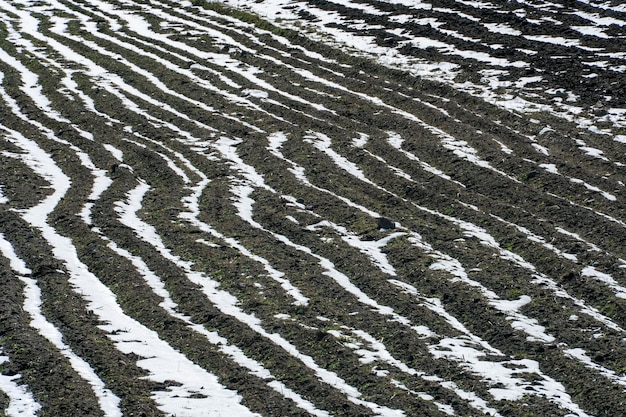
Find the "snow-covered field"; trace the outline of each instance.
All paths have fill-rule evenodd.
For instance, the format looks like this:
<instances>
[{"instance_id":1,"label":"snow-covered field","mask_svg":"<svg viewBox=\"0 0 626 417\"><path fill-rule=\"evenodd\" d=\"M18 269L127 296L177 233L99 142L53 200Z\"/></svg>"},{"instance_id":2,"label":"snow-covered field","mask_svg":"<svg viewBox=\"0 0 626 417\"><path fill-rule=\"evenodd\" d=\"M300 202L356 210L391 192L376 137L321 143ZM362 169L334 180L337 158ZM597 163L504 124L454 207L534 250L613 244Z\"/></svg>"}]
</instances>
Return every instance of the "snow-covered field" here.
<instances>
[{"instance_id":1,"label":"snow-covered field","mask_svg":"<svg viewBox=\"0 0 626 417\"><path fill-rule=\"evenodd\" d=\"M626 7L611 1L338 0L334 1L0 0L0 411L8 416L617 416L626 414L626 151Z\"/></svg>"}]
</instances>

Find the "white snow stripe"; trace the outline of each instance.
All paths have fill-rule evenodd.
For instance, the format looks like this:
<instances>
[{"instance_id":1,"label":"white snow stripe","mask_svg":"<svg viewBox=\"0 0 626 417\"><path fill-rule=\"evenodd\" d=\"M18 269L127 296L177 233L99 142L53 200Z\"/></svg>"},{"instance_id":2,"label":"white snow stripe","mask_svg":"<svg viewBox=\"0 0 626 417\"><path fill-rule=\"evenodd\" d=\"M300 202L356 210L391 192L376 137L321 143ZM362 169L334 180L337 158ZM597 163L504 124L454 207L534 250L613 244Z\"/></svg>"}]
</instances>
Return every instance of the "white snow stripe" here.
<instances>
[{"instance_id":1,"label":"white snow stripe","mask_svg":"<svg viewBox=\"0 0 626 417\"><path fill-rule=\"evenodd\" d=\"M535 266L524 259L520 256L508 250L502 248L498 242L484 229L469 222L464 221L412 203L416 208L447 220L455 224L463 231L466 236L477 238L482 245L496 250L500 257L530 272L532 277L532 283L542 285L554 293L558 297L570 300L579 307L584 314L586 314L610 328L620 332L626 332L626 331L609 318L598 312L597 309L587 305L584 301L571 295L558 285L554 280L542 273L538 273ZM532 337L542 334L550 340L553 336L546 335L540 330L541 326L534 325L530 322L526 322L525 328L534 329ZM446 263L442 265L442 269L448 269L448 255L444 254L437 255L437 257L443 256ZM458 273L458 267L453 267L452 274ZM461 275L467 275L464 271Z\"/></svg>"},{"instance_id":2,"label":"white snow stripe","mask_svg":"<svg viewBox=\"0 0 626 417\"><path fill-rule=\"evenodd\" d=\"M25 277L20 277L20 279L25 285L24 294L25 298L24 305L24 310L28 312L32 318L31 325L35 329L58 349L60 353L68 359L73 369L84 379L88 382L95 394L102 410L107 417L120 417L123 415L119 406L120 402L120 398L110 391L88 363L73 352L70 347L62 341L63 336L59 330L51 323L47 321L40 308L41 304L41 292L35 280Z\"/></svg>"},{"instance_id":3,"label":"white snow stripe","mask_svg":"<svg viewBox=\"0 0 626 417\"><path fill-rule=\"evenodd\" d=\"M408 375L421 378L425 381L436 383L445 389L454 392L458 397L468 401L469 405L482 413L486 413L495 417L500 415L497 410L489 406L487 401L479 397L476 393L460 389L454 382L445 380L435 375L430 375L422 371L419 371L407 365L394 357L387 349L383 342L378 340L374 337L365 331L360 329L349 328L342 326L347 329L355 336L364 341L365 343L357 342L353 337L345 335L342 331L332 330L328 332L338 339L343 341L343 345L353 350L359 357L359 362L366 364L374 362L381 362L389 365ZM434 402L437 407L447 409L452 407L440 403ZM434 398L422 398L427 401L432 401ZM376 372L376 367L371 370Z\"/></svg>"},{"instance_id":4,"label":"white snow stripe","mask_svg":"<svg viewBox=\"0 0 626 417\"><path fill-rule=\"evenodd\" d=\"M133 255L125 249L119 247L116 243L101 234L101 238L108 242L107 246L119 255L130 261L136 269L143 277L154 293L164 299L159 305L167 311L173 317L178 319L187 324L190 329L206 337L209 342L218 347L219 350L227 355L239 365L249 370L250 374L269 381L267 385L285 397L294 401L297 406L318 417L329 417L330 415L327 411L318 409L309 401L277 380L262 364L249 357L240 349L214 331L209 331L204 327L193 322L190 317L178 312L178 304L173 301L163 282L159 276L149 268L141 258Z\"/></svg>"},{"instance_id":5,"label":"white snow stripe","mask_svg":"<svg viewBox=\"0 0 626 417\"><path fill-rule=\"evenodd\" d=\"M9 259L11 268L18 274L18 278L24 283L24 301L23 308L31 317L30 325L58 349L60 353L68 359L71 366L80 376L88 382L98 400L103 411L107 417L122 417L119 407L120 399L108 389L89 364L73 352L71 348L62 341L63 337L60 331L46 319L41 310L41 293L36 280L21 275L29 275L31 271L22 259L16 254L12 245L0 233L0 252ZM9 395L11 402L7 411L11 415L19 416L26 415L34 415L42 406L34 401L31 395L24 386L18 385L13 381L17 376L11 377L0 376L1 386Z\"/></svg>"},{"instance_id":6,"label":"white snow stripe","mask_svg":"<svg viewBox=\"0 0 626 417\"><path fill-rule=\"evenodd\" d=\"M626 299L626 287L622 286L610 275L606 273L599 271L593 266L587 266L581 270L581 275L584 277L590 277L601 282L605 284L614 291L615 295L619 298Z\"/></svg>"},{"instance_id":7,"label":"white snow stripe","mask_svg":"<svg viewBox=\"0 0 626 417\"><path fill-rule=\"evenodd\" d=\"M31 169L51 183L54 192L38 205L24 212L22 218L39 229L46 240L51 246L55 257L64 263L69 273L69 280L75 290L88 302L88 306L100 319L109 324L101 326L115 342L116 348L125 353L133 353L145 358L138 361L137 365L149 371L149 379L160 382L175 381L181 385L169 387L168 391L154 391L153 399L163 411L175 413L185 405L197 404L196 410L209 410L240 413L240 415L255 415L240 404L241 398L234 392L226 389L218 383L216 377L193 363L159 338L157 334L124 314L117 302L115 295L92 274L80 260L70 239L59 235L47 222L47 217L52 211L70 188L70 180L58 167L51 158L32 141L27 139L17 132L12 132L11 140L28 154L24 159ZM111 405L109 397L101 387L101 381L95 379L90 381L102 403L103 410L109 416L121 416L119 409ZM200 392L201 397L195 397Z\"/></svg>"},{"instance_id":8,"label":"white snow stripe","mask_svg":"<svg viewBox=\"0 0 626 417\"><path fill-rule=\"evenodd\" d=\"M276 333L269 333L263 328L260 320L252 315L245 313L237 306L238 300L228 292L218 289L220 284L203 273L194 270L191 262L185 261L173 254L167 249L154 228L128 212L121 217L122 223L134 230L138 237L150 244L166 259L178 266L187 276L190 281L200 286L203 291L210 301L214 303L220 311L237 319L248 326L259 335L268 339L302 362L313 371L322 381L339 390L353 403L365 406L380 416L404 416L403 412L399 410L392 410L386 407L361 399L362 395L356 388L348 384L335 373L319 366L312 357L301 353L294 345ZM136 188L129 193L129 201L141 201L141 196L147 191L148 185L140 183ZM197 213L190 213L189 219L196 217ZM204 230L210 231L209 226L204 226ZM196 192L202 192L201 188ZM202 223L196 220L198 225Z\"/></svg>"},{"instance_id":9,"label":"white snow stripe","mask_svg":"<svg viewBox=\"0 0 626 417\"><path fill-rule=\"evenodd\" d=\"M34 398L32 393L29 390L28 386L22 385L17 382L21 377L20 373L9 376L0 374L0 389L9 399L8 407L4 411L7 417L36 417L38 412L42 407ZM2 351L0 349L0 365L9 361L10 357L2 355Z\"/></svg>"},{"instance_id":10,"label":"white snow stripe","mask_svg":"<svg viewBox=\"0 0 626 417\"><path fill-rule=\"evenodd\" d=\"M466 189L466 186L458 181L454 180L448 175L436 168L419 159L418 157L402 148L402 144L404 140L400 135L395 132L388 132L388 143L393 147L399 151L409 159L413 161L418 162L422 168L426 171L436 175L447 181L450 181Z\"/></svg>"},{"instance_id":11,"label":"white snow stripe","mask_svg":"<svg viewBox=\"0 0 626 417\"><path fill-rule=\"evenodd\" d=\"M0 204L6 204L10 201L9 200L3 193L3 185L0 185Z\"/></svg>"},{"instance_id":12,"label":"white snow stripe","mask_svg":"<svg viewBox=\"0 0 626 417\"><path fill-rule=\"evenodd\" d=\"M35 417L41 406L34 398L28 387L19 383L20 374L15 374L10 376L0 374L0 390L4 392L9 399L9 406L3 411L10 417L25 417L30 416ZM29 275L32 271L26 265L24 261L16 254L11 243L5 239L4 235L0 232L0 253L9 260L11 269L21 275ZM10 361L10 357L2 355L2 350L0 347L0 365L6 362Z\"/></svg>"}]
</instances>

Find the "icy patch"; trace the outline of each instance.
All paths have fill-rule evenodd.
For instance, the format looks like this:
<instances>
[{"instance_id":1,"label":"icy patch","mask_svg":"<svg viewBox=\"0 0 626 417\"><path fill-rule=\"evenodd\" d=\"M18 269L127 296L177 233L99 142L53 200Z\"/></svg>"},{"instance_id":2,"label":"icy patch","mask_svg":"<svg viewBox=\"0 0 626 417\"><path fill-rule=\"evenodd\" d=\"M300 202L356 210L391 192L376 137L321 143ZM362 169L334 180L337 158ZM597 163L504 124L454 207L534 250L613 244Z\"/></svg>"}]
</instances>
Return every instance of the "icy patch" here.
<instances>
[{"instance_id":1,"label":"icy patch","mask_svg":"<svg viewBox=\"0 0 626 417\"><path fill-rule=\"evenodd\" d=\"M605 157L602 150L596 148L590 147L583 141L581 140L576 140L576 142L579 147L586 155L606 161L609 159Z\"/></svg>"},{"instance_id":2,"label":"icy patch","mask_svg":"<svg viewBox=\"0 0 626 417\"><path fill-rule=\"evenodd\" d=\"M591 26L570 26L570 28L582 34L582 35L593 36L604 39L610 39L611 37L606 34L603 29L597 27Z\"/></svg>"}]
</instances>

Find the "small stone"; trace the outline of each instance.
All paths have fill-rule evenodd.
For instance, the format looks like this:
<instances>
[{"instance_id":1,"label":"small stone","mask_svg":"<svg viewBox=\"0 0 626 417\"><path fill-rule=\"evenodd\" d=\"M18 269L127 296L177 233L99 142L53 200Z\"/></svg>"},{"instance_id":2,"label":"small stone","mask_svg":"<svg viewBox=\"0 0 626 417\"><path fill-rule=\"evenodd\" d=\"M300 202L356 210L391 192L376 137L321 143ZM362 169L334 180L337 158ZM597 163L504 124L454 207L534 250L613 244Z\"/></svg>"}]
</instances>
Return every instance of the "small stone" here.
<instances>
[{"instance_id":1,"label":"small stone","mask_svg":"<svg viewBox=\"0 0 626 417\"><path fill-rule=\"evenodd\" d=\"M395 222L385 217L379 217L377 220L377 224L379 229L384 229L386 230L395 229Z\"/></svg>"}]
</instances>

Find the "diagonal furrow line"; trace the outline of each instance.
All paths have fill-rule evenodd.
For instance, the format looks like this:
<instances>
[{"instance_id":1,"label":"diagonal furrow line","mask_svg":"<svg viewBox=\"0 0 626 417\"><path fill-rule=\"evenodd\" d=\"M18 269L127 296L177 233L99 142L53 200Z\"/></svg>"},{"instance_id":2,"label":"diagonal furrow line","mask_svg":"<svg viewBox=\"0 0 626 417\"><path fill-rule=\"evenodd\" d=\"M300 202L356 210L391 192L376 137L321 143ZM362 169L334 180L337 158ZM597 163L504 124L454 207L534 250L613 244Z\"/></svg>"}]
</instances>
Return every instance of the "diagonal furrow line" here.
<instances>
[{"instance_id":1,"label":"diagonal furrow line","mask_svg":"<svg viewBox=\"0 0 626 417\"><path fill-rule=\"evenodd\" d=\"M218 410L224 407L242 415L254 415L246 408L240 405L240 397L235 393L220 386L214 375L210 374L173 349L159 338L156 334L125 314L116 302L113 293L98 280L79 259L71 240L58 234L47 222L47 217L54 209L70 187L70 181L56 165L49 156L34 143L17 132L10 132L14 143L22 148L27 153L24 160L31 168L50 182L55 192L38 205L24 212L22 216L27 222L38 228L51 247L56 258L63 262L69 272L69 281L74 285L74 289L88 301L90 309L100 316L101 320L109 324L100 327L109 333L109 337L116 342L118 349L127 353L133 353L145 358L137 362L139 366L144 367L151 372L149 378L161 382L168 380L176 380L181 386L170 392L155 392L155 400L164 411L175 412L179 407L180 400L188 403L193 400L188 396L194 392L206 393L209 401L200 398L194 400L205 409ZM115 416L122 415L116 407L110 407L107 395L96 391L101 399L103 409L108 415ZM212 401L214 397L219 397L222 403L218 406Z\"/></svg>"},{"instance_id":2,"label":"diagonal furrow line","mask_svg":"<svg viewBox=\"0 0 626 417\"><path fill-rule=\"evenodd\" d=\"M248 356L236 346L231 344L223 337L214 331L208 331L204 326L194 323L190 317L178 312L178 306L172 299L160 277L146 265L140 257L132 255L129 251L120 247L104 235L100 234L101 238L108 242L107 246L119 255L129 260L150 286L154 293L164 299L159 305L167 311L169 315L180 320L193 331L203 336L212 344L218 347L220 351L229 357L239 365L247 369L251 375L255 376L267 381L267 385L286 398L293 400L298 406L313 415L320 417L330 416L328 412L318 409L310 402L275 378L263 365ZM119 214L123 216L129 214L125 211ZM128 210L137 209L128 206Z\"/></svg>"},{"instance_id":3,"label":"diagonal furrow line","mask_svg":"<svg viewBox=\"0 0 626 417\"><path fill-rule=\"evenodd\" d=\"M490 304L510 317L512 326L526 332L536 340L554 341L554 337L547 335L542 327L537 325L534 321L513 309L510 302L504 302L495 294L476 282L469 280L461 264L447 255L433 250L431 246L423 242L418 234L412 233L411 240L419 247L423 248L432 256L439 260L439 264L432 264L431 269L442 268L452 273L466 283L472 286L479 286L483 294L490 300ZM529 392L533 392L532 384L517 381L512 373L506 372L506 363L491 362L487 368L485 362L479 360L467 362L466 355L473 351L472 357L477 358L485 354L469 346L465 346L460 351L457 358L474 372L482 375L492 380L494 384L505 382L505 385L530 387ZM552 397L555 402L581 415L585 415L576 404L571 401L562 385L558 390L558 394ZM542 395L550 395L550 391L547 387L556 384L550 377L540 372L536 362L530 360L526 369L541 376L546 382L546 389ZM390 269L385 267L384 255L379 253L371 255L389 275L396 275ZM280 147L285 137L275 136L271 146L274 153L280 156ZM363 175L356 167L352 166L346 169L357 178L363 180ZM495 374L490 374L483 372L486 368L494 369L499 367L502 375L506 375L503 379ZM442 356L452 358L458 350L445 348ZM345 164L343 159L335 154L334 161ZM455 340L458 346L466 345L467 341ZM488 345L488 352L502 354ZM398 285L405 290L413 288L406 286L407 284ZM435 348L433 351L436 357L442 353ZM449 268L456 263L454 269ZM369 180L365 182L374 185ZM277 236L280 241L286 241ZM249 219L252 225L254 220ZM391 283L401 282L396 280ZM449 343L453 339L447 339ZM295 170L297 166L293 163ZM259 225L254 227L263 227Z\"/></svg>"},{"instance_id":4,"label":"diagonal furrow line","mask_svg":"<svg viewBox=\"0 0 626 417\"><path fill-rule=\"evenodd\" d=\"M294 287L288 280L284 278L285 273L274 268L268 260L254 253L235 239L222 234L207 224L197 221L197 214L199 210L197 207L197 199L204 188L208 185L209 181L205 174L201 171L193 166L189 160L179 153L175 153L176 158L180 160L184 165L201 179L195 186L187 186L193 193L183 199L183 203L190 211L180 213L179 218L189 220L196 226L199 226L202 231L210 233L214 237L225 243L245 256L263 265L263 267L274 280L279 283L284 290L294 299L294 305L307 305L309 301L301 292L298 288ZM169 153L175 152L164 145L145 137L141 137L145 141L151 142L168 150ZM160 154L161 157L166 158L169 164L176 165L173 161L164 155ZM184 176L185 183L189 183L188 177Z\"/></svg>"},{"instance_id":5,"label":"diagonal furrow line","mask_svg":"<svg viewBox=\"0 0 626 417\"><path fill-rule=\"evenodd\" d=\"M510 261L519 266L532 272L536 283L548 286L557 295L571 300L580 307L581 311L606 325L608 327L623 333L623 329L591 307L587 306L584 302L573 297L557 286L555 282L546 276L536 272L535 267L527 262L517 255L501 248L494 239L483 230L472 224L411 203L416 207L431 214L441 217L461 228L469 236L477 237L483 245L496 249L502 258ZM483 294L488 296L491 305L504 312L512 318L512 326L528 333L532 340L552 342L555 337L545 334L545 328L536 324L536 321L525 316L515 310L531 299L520 300L521 304L513 308L511 302L504 301L478 283L470 282L459 263L458 268L450 269L451 258L444 254L433 252L430 245L422 243L420 238L413 241L431 252L433 257L441 259L441 263L431 265L431 268L439 268L450 271L457 275L454 271L460 273L459 277L465 282L479 286ZM340 168L344 169L356 178L370 185L375 185L369 180L365 178L360 170L332 151L329 156ZM561 387L558 394L552 397L555 402L577 413L582 413L579 407L571 401L569 395L565 394L565 389ZM483 366L481 361L468 361L463 363L475 372L482 374ZM545 393L550 393L549 387L557 382L543 373L542 375L545 380ZM529 369L538 372L538 364L536 362L529 364ZM329 144L324 142L320 147L322 151L327 151ZM443 356L449 356L448 352ZM455 350L445 349L453 352Z\"/></svg>"},{"instance_id":6,"label":"diagonal furrow line","mask_svg":"<svg viewBox=\"0 0 626 417\"><path fill-rule=\"evenodd\" d=\"M9 140L27 152L21 156L24 163L40 175L50 181L55 191L40 204L22 213L22 217L28 222L41 230L50 243L67 243L64 238L58 235L46 222L47 215L53 210L70 187L70 180L56 167L47 154L34 143L17 132L3 128L5 134L10 135ZM120 401L110 390L106 389L102 381L85 361L73 353L69 347L62 340L62 334L42 315L39 307L41 303L40 291L35 280L28 277L20 277L26 286L25 291L25 308L34 320L30 324L35 328L60 350L69 360L74 368L92 387L106 416L117 417L122 415L118 405ZM65 247L60 251L57 244L56 256L63 260ZM29 272L25 267L18 267L15 271L19 274L24 274ZM17 257L9 252L12 258Z\"/></svg>"},{"instance_id":7,"label":"diagonal furrow line","mask_svg":"<svg viewBox=\"0 0 626 417\"><path fill-rule=\"evenodd\" d=\"M626 272L624 202L625 195L623 76L626 58L620 41L626 32L626 10L613 2L384 0L227 0L221 3L165 0L0 0L0 165L0 249L7 278L2 313L13 314L0 328L0 367L24 377L0 377L0 407L17 404L32 415L60 409L66 391L69 406L91 410L82 414L242 415L375 415L380 416L525 414L612 417L623 412ZM28 340L42 347L35 363L22 358ZM41 382L49 368L65 367ZM56 387L59 378L68 378L67 387Z\"/></svg>"},{"instance_id":8,"label":"diagonal furrow line","mask_svg":"<svg viewBox=\"0 0 626 417\"><path fill-rule=\"evenodd\" d=\"M187 276L190 281L200 286L207 297L222 313L234 317L259 335L270 340L314 371L318 378L342 392L353 403L365 406L378 415L403 415L399 410L392 410L386 407L361 399L362 395L356 388L349 385L336 374L321 367L315 362L313 358L300 352L292 343L275 333L269 333L263 327L259 319L241 310L237 305L238 300L230 294L218 288L218 283L203 273L194 270L191 263L183 260L166 248L160 237L154 228L137 218L133 213L126 212L121 219L122 223L134 230L137 236L154 247L164 258L178 266ZM130 202L142 200L143 196L149 188L146 183L141 183L127 195ZM124 208L120 208L120 212L124 212Z\"/></svg>"}]
</instances>

